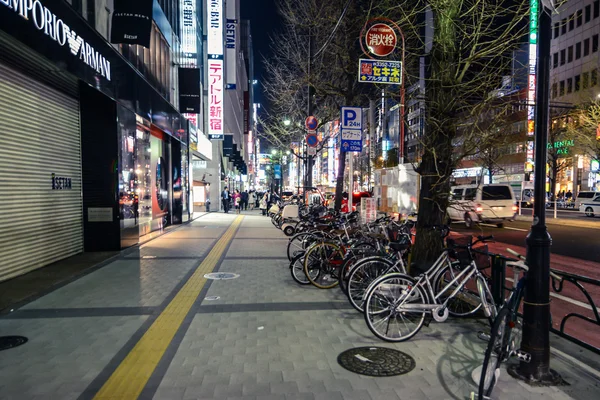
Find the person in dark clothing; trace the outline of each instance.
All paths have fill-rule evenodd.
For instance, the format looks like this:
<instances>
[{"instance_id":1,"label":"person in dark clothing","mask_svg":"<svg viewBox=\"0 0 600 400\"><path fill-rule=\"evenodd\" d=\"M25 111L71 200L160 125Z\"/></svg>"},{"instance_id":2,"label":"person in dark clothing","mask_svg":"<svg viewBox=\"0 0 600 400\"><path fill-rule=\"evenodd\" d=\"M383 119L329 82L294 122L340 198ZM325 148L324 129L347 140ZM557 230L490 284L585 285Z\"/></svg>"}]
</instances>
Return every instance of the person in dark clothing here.
<instances>
[{"instance_id":1,"label":"person in dark clothing","mask_svg":"<svg viewBox=\"0 0 600 400\"><path fill-rule=\"evenodd\" d=\"M243 191L241 194L241 200L240 209L243 210L247 210L248 208L248 203L249 195L247 191Z\"/></svg>"},{"instance_id":2,"label":"person in dark clothing","mask_svg":"<svg viewBox=\"0 0 600 400\"><path fill-rule=\"evenodd\" d=\"M228 187L225 187L221 195L222 200L223 204L224 213L228 213L230 206L230 195L228 189Z\"/></svg>"}]
</instances>

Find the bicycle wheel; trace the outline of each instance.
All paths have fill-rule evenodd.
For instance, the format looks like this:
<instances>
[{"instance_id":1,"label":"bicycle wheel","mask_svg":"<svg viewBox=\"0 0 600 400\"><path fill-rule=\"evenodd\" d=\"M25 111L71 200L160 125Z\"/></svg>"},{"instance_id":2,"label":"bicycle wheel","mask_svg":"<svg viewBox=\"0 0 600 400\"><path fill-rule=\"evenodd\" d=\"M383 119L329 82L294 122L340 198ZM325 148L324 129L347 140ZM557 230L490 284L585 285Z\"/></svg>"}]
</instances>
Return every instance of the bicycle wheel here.
<instances>
[{"instance_id":1,"label":"bicycle wheel","mask_svg":"<svg viewBox=\"0 0 600 400\"><path fill-rule=\"evenodd\" d=\"M423 305L427 303L427 296L423 289L417 285L415 280L410 276L398 273L385 275L375 280L368 289L364 304L364 316L368 327L378 338L391 342L399 342L407 340L414 336L422 327L427 311L416 309L408 311L400 311L402 306L417 305Z\"/></svg>"},{"instance_id":2,"label":"bicycle wheel","mask_svg":"<svg viewBox=\"0 0 600 400\"><path fill-rule=\"evenodd\" d=\"M294 258L296 254L300 252L304 252L318 237L317 235L309 232L296 233L289 241L287 248L287 256L290 261Z\"/></svg>"},{"instance_id":3,"label":"bicycle wheel","mask_svg":"<svg viewBox=\"0 0 600 400\"><path fill-rule=\"evenodd\" d=\"M337 244L328 242L314 243L307 251L304 261L304 272L310 282L315 286L322 289L329 289L338 285L338 278L343 260L343 255L341 249Z\"/></svg>"},{"instance_id":4,"label":"bicycle wheel","mask_svg":"<svg viewBox=\"0 0 600 400\"><path fill-rule=\"evenodd\" d=\"M369 286L374 280L388 271L394 264L389 260L382 257L372 258L364 262L357 263L350 273L348 279L347 285L348 287L347 292L348 298L352 306L359 312L363 312L363 305L365 298L365 294Z\"/></svg>"},{"instance_id":5,"label":"bicycle wheel","mask_svg":"<svg viewBox=\"0 0 600 400\"><path fill-rule=\"evenodd\" d=\"M346 256L339 275L339 284L340 288L345 295L348 295L347 285L350 272L357 263L362 261L368 258L375 256L377 251L373 249L362 248L356 249L353 246L348 252Z\"/></svg>"},{"instance_id":6,"label":"bicycle wheel","mask_svg":"<svg viewBox=\"0 0 600 400\"><path fill-rule=\"evenodd\" d=\"M304 272L304 262L305 252L301 252L294 257L290 263L290 272L294 281L302 285L310 285L310 281L307 278Z\"/></svg>"},{"instance_id":7,"label":"bicycle wheel","mask_svg":"<svg viewBox=\"0 0 600 400\"><path fill-rule=\"evenodd\" d=\"M478 398L480 400L490 396L496 383L500 365L509 357L508 350L509 338L512 330L510 320L510 310L504 306L499 312L493 324L482 367L479 385Z\"/></svg>"},{"instance_id":8,"label":"bicycle wheel","mask_svg":"<svg viewBox=\"0 0 600 400\"><path fill-rule=\"evenodd\" d=\"M478 311L483 306L477 291L477 283L475 274L466 282L453 298L447 299L457 287L460 282L451 282L462 272L450 266L445 266L434 280L434 291L436 295L441 294L438 298L439 303L443 303L448 299L447 308L450 314L457 317L469 316Z\"/></svg>"}]
</instances>

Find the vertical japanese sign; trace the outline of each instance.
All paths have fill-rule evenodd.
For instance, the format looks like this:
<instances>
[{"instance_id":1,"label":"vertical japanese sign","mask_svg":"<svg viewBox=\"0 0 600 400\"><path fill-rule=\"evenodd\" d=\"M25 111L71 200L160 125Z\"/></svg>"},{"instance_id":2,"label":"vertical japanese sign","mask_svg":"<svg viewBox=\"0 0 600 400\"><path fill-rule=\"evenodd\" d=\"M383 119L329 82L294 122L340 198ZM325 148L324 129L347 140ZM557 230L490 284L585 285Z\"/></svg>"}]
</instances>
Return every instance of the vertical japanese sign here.
<instances>
[{"instance_id":1,"label":"vertical japanese sign","mask_svg":"<svg viewBox=\"0 0 600 400\"><path fill-rule=\"evenodd\" d=\"M209 59L208 62L208 77L209 83L208 104L209 108L208 113L209 131L209 139L220 140L224 139L223 130L223 60Z\"/></svg>"},{"instance_id":2,"label":"vertical japanese sign","mask_svg":"<svg viewBox=\"0 0 600 400\"><path fill-rule=\"evenodd\" d=\"M236 12L236 1L226 1L225 44L226 77L226 89L236 89L237 79L237 72L236 68L237 54L236 50L237 44L237 28L238 22Z\"/></svg>"},{"instance_id":3,"label":"vertical japanese sign","mask_svg":"<svg viewBox=\"0 0 600 400\"><path fill-rule=\"evenodd\" d=\"M530 22L529 45L529 69L528 73L527 110L527 135L528 139L526 153L526 157L525 172L532 172L534 163L534 146L533 137L535 133L535 103L536 81L537 59L538 16L539 6L539 0L530 0Z\"/></svg>"},{"instance_id":4,"label":"vertical japanese sign","mask_svg":"<svg viewBox=\"0 0 600 400\"><path fill-rule=\"evenodd\" d=\"M208 133L209 139L218 140L224 140L223 127L223 99L224 81L223 48L223 13L222 0L207 0L207 17L208 21L207 38L207 52L208 58L207 63L208 97Z\"/></svg>"}]
</instances>

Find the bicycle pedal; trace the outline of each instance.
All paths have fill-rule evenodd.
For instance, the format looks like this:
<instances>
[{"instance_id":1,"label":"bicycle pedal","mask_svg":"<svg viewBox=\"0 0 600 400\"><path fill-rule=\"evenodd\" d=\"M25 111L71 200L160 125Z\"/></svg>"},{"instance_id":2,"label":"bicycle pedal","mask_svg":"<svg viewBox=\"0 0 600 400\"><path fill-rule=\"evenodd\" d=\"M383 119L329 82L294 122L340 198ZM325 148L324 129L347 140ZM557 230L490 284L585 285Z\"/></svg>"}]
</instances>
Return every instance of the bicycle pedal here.
<instances>
[{"instance_id":1,"label":"bicycle pedal","mask_svg":"<svg viewBox=\"0 0 600 400\"><path fill-rule=\"evenodd\" d=\"M531 361L531 355L528 353L524 352L520 350L517 350L515 353L518 359L523 362L528 363Z\"/></svg>"},{"instance_id":2,"label":"bicycle pedal","mask_svg":"<svg viewBox=\"0 0 600 400\"><path fill-rule=\"evenodd\" d=\"M488 342L489 342L491 336L488 334L482 331L479 331L477 334L478 338L483 341Z\"/></svg>"}]
</instances>

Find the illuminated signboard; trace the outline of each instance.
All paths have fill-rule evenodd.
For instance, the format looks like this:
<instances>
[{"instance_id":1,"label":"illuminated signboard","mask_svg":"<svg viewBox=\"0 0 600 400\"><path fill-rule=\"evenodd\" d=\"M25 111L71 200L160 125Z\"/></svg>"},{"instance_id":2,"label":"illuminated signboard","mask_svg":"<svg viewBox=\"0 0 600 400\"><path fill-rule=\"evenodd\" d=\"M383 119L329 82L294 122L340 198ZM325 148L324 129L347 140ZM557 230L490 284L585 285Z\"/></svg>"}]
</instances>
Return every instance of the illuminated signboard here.
<instances>
[{"instance_id":1,"label":"illuminated signboard","mask_svg":"<svg viewBox=\"0 0 600 400\"><path fill-rule=\"evenodd\" d=\"M218 140L224 140L223 125L223 103L224 77L223 54L223 9L222 0L207 0L207 50L208 58L207 62L208 86L208 133L209 139Z\"/></svg>"},{"instance_id":2,"label":"illuminated signboard","mask_svg":"<svg viewBox=\"0 0 600 400\"><path fill-rule=\"evenodd\" d=\"M181 7L181 49L184 57L195 60L197 56L197 33L196 0L183 0Z\"/></svg>"},{"instance_id":3,"label":"illuminated signboard","mask_svg":"<svg viewBox=\"0 0 600 400\"><path fill-rule=\"evenodd\" d=\"M528 142L526 153L526 159L525 172L532 172L534 163L534 148L532 140L535 133L535 95L536 89L537 51L538 25L539 0L530 0L530 21L529 44L529 69L528 82L527 101L528 105L527 112L527 136L532 139Z\"/></svg>"}]
</instances>

